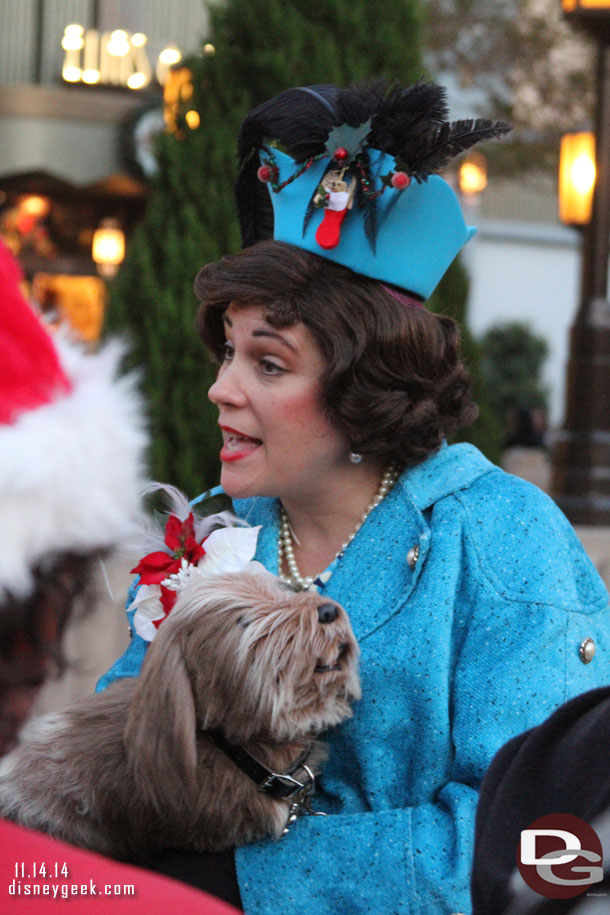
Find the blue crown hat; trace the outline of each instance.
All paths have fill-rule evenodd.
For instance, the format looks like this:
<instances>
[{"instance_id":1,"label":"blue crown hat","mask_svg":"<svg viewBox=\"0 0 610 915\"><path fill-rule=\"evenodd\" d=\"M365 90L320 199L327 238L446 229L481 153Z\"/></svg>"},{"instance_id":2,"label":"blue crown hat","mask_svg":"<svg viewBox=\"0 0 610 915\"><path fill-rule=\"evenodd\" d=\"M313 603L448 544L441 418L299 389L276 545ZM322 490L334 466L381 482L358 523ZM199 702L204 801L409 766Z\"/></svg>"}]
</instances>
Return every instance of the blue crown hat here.
<instances>
[{"instance_id":1,"label":"blue crown hat","mask_svg":"<svg viewBox=\"0 0 610 915\"><path fill-rule=\"evenodd\" d=\"M506 124L479 119L448 122L444 90L433 84L419 84L408 88L381 83L343 90L333 86L303 87L286 91L255 109L243 122L238 145L240 169L236 191L244 246L267 237L294 245L423 299L428 298L461 248L477 230L466 226L456 196L447 182L434 173L459 153L482 140L500 136L512 129Z\"/></svg>"},{"instance_id":2,"label":"blue crown hat","mask_svg":"<svg viewBox=\"0 0 610 915\"><path fill-rule=\"evenodd\" d=\"M378 200L378 227L374 249L367 238L364 220L351 212L347 212L337 245L324 250L316 238L316 233L324 217L324 210L317 208L303 232L304 212L322 179L327 163L320 159L306 173L277 193L271 192L274 216L274 239L292 244L336 262L366 276L397 286L425 299L429 297L459 251L476 232L475 228L466 226L456 195L446 181L433 175L424 183L412 182L406 191L385 192ZM394 166L394 158L377 150L369 150L371 172L375 177ZM274 151L279 183L283 182L294 173L296 165L290 156ZM266 165L266 155L261 153L261 164Z\"/></svg>"}]
</instances>

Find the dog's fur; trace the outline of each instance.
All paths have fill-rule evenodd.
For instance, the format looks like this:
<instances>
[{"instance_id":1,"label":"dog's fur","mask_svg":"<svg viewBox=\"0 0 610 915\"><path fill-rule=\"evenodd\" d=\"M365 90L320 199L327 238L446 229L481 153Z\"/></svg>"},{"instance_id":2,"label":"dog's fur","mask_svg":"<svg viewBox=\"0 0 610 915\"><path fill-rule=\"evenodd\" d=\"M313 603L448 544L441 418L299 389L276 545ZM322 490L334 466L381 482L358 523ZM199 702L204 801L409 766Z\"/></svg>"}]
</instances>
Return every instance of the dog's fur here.
<instances>
[{"instance_id":1,"label":"dog's fur","mask_svg":"<svg viewBox=\"0 0 610 915\"><path fill-rule=\"evenodd\" d=\"M350 702L360 696L357 668L358 648L345 612L339 605L336 621L320 623L317 608L332 601L312 592L295 593L271 575L238 573L190 581L149 649L139 678L120 679L103 693L88 697L63 712L40 719L0 766L0 814L29 827L42 830L63 840L122 859L146 861L159 849L219 850L282 834L287 819L288 805L264 794L204 733L220 727L228 741L241 745L275 772L285 771L315 735L351 716ZM309 762L315 766L324 758L323 746L316 744Z\"/></svg>"}]
</instances>

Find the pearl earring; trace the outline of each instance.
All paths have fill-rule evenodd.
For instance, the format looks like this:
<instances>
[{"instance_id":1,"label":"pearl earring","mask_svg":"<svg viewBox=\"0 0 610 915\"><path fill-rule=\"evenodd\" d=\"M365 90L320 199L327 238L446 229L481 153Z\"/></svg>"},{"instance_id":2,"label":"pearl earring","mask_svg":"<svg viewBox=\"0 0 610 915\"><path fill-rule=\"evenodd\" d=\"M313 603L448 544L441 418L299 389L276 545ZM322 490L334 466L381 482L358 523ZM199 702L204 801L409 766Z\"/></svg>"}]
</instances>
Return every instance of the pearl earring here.
<instances>
[{"instance_id":1,"label":"pearl earring","mask_svg":"<svg viewBox=\"0 0 610 915\"><path fill-rule=\"evenodd\" d=\"M363 459L362 454L358 453L359 452L352 451L351 453L350 451L349 459L351 463L356 464L360 463Z\"/></svg>"}]
</instances>

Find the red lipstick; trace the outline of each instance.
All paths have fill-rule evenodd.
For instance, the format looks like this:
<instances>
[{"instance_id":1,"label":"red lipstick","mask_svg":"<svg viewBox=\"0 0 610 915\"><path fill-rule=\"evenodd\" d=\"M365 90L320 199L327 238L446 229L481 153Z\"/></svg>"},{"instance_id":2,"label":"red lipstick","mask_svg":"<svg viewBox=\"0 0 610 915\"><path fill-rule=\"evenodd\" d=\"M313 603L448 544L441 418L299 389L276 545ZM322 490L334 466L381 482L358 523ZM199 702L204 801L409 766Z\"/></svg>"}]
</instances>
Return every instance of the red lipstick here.
<instances>
[{"instance_id":1,"label":"red lipstick","mask_svg":"<svg viewBox=\"0 0 610 915\"><path fill-rule=\"evenodd\" d=\"M230 427L223 425L219 425L223 432L224 443L220 453L220 458L222 462L228 463L243 459L249 456L262 444L260 440L240 432Z\"/></svg>"}]
</instances>

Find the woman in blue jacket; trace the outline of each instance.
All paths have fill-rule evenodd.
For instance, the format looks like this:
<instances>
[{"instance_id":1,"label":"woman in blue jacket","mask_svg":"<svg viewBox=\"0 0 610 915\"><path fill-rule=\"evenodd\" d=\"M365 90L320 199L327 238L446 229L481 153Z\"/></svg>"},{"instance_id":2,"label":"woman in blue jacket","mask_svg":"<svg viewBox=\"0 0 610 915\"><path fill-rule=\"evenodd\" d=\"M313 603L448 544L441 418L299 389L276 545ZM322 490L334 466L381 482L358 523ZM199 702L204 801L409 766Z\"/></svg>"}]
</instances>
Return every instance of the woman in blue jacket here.
<instances>
[{"instance_id":1,"label":"woman in blue jacket","mask_svg":"<svg viewBox=\"0 0 610 915\"><path fill-rule=\"evenodd\" d=\"M253 915L334 915L341 913L436 915L470 911L469 880L478 787L494 752L509 738L535 724L566 699L610 679L610 622L607 593L564 517L542 492L494 467L472 445L446 445L446 439L475 416L454 322L421 306L470 234L451 188L432 172L477 139L502 133L505 125L471 122L448 125L441 89L424 85L385 94L378 89L341 91L329 86L291 90L255 110L242 126L238 191L246 250L202 269L195 286L202 303L197 328L221 367L209 396L217 404L223 437L221 482L237 513L253 525L261 525L256 558L298 588L314 587L346 606L361 648L362 697L352 719L328 737L329 753L314 805L331 816L300 818L282 840L261 842L235 851L237 887L225 895ZM336 171L354 205L341 215L328 214L322 179ZM233 854L196 859L199 884L219 894L221 866L233 867ZM138 637L105 679L137 674L144 648ZM289 154L267 142L275 137Z\"/></svg>"}]
</instances>

